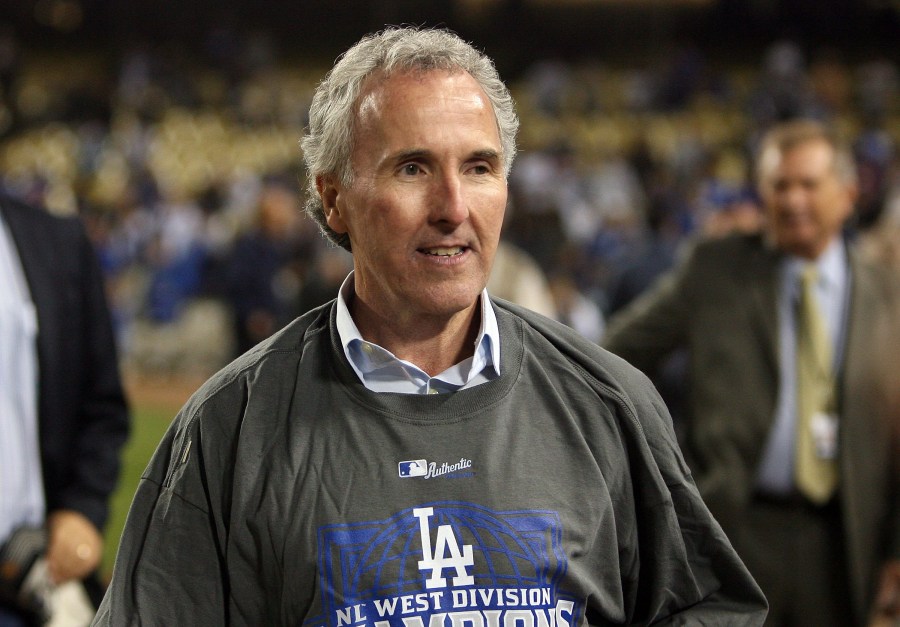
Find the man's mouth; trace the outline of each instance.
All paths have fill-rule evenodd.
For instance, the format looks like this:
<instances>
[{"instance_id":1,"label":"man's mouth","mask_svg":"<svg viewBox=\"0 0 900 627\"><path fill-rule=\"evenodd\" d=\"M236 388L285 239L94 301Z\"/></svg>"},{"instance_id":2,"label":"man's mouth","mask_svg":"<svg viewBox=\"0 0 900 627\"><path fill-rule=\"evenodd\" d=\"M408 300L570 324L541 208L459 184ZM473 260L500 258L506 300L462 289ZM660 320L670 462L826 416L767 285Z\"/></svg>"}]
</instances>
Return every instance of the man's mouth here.
<instances>
[{"instance_id":1,"label":"man's mouth","mask_svg":"<svg viewBox=\"0 0 900 627\"><path fill-rule=\"evenodd\" d=\"M426 248L420 249L420 252L429 255L443 257L449 257L461 254L464 252L464 248L460 246L456 246L452 247L444 247Z\"/></svg>"}]
</instances>

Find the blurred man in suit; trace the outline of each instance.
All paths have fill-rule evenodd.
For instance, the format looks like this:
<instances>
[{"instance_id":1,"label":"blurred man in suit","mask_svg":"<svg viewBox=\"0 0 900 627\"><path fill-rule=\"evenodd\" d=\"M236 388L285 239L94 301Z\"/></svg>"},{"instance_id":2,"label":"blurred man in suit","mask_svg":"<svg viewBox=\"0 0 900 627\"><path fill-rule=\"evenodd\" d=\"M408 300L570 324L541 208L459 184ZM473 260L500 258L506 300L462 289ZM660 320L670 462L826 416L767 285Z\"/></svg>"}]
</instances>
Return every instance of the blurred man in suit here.
<instances>
[{"instance_id":1,"label":"blurred man in suit","mask_svg":"<svg viewBox=\"0 0 900 627\"><path fill-rule=\"evenodd\" d=\"M102 554L101 531L108 515L107 500L117 481L120 449L128 433L128 412L119 378L117 358L100 269L82 224L76 218L60 218L0 195L0 556L3 562L0 577L0 626L20 625L53 608L41 607L41 595L23 592L23 587L41 588L40 581L58 584L85 579L98 568ZM33 571L37 563L45 577Z\"/></svg>"},{"instance_id":2,"label":"blurred man in suit","mask_svg":"<svg viewBox=\"0 0 900 627\"><path fill-rule=\"evenodd\" d=\"M853 212L856 189L854 162L826 127L816 122L797 120L772 129L762 141L757 162L759 190L768 214L765 234L739 235L699 242L673 271L661 279L649 292L611 320L604 344L648 373L671 351L686 347L690 355L685 451L702 494L768 597L771 625L863 625L871 611L898 615L900 545L898 474L888 415L871 358L878 345L873 331L898 302L898 281L884 268L863 263L843 234L843 226Z\"/></svg>"}]
</instances>

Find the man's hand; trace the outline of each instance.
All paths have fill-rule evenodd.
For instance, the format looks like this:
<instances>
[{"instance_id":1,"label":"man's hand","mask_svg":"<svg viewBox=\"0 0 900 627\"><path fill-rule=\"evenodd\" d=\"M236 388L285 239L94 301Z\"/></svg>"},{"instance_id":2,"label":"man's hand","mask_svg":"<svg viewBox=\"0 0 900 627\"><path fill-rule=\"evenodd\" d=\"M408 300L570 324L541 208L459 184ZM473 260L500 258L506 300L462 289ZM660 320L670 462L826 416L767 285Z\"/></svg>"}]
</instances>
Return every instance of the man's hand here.
<instances>
[{"instance_id":1,"label":"man's hand","mask_svg":"<svg viewBox=\"0 0 900 627\"><path fill-rule=\"evenodd\" d=\"M894 625L896 620L900 617L900 559L887 561L882 569L875 600L872 618L870 622L870 627L879 627L883 625Z\"/></svg>"},{"instance_id":2,"label":"man's hand","mask_svg":"<svg viewBox=\"0 0 900 627\"><path fill-rule=\"evenodd\" d=\"M51 513L47 520L48 536L47 562L49 574L54 583L58 584L75 579L82 579L97 568L100 563L102 554L102 537L94 525L80 513L70 510L62 510Z\"/></svg>"}]
</instances>

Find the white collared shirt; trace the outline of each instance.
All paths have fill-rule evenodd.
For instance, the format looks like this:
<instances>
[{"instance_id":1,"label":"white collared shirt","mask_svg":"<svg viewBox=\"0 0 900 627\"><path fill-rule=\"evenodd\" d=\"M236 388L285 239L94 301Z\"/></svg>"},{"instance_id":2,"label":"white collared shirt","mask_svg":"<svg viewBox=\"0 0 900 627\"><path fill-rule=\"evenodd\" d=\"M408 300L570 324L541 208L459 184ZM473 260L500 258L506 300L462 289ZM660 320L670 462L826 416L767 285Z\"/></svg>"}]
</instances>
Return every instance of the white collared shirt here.
<instances>
[{"instance_id":1,"label":"white collared shirt","mask_svg":"<svg viewBox=\"0 0 900 627\"><path fill-rule=\"evenodd\" d=\"M4 221L0 217L0 545L12 530L23 524L39 525L43 523L45 508L38 436L37 395L37 317L16 247Z\"/></svg>"},{"instance_id":2,"label":"white collared shirt","mask_svg":"<svg viewBox=\"0 0 900 627\"><path fill-rule=\"evenodd\" d=\"M411 394L425 394L444 393L472 387L497 378L500 373L500 336L495 313L485 290L481 293L481 327L475 342L475 350L472 356L432 377L414 364L398 358L391 352L376 344L363 339L350 314L348 304L354 292L354 280L352 271L342 285L337 300L337 327L342 346L350 364L365 387L373 392L393 392Z\"/></svg>"}]
</instances>

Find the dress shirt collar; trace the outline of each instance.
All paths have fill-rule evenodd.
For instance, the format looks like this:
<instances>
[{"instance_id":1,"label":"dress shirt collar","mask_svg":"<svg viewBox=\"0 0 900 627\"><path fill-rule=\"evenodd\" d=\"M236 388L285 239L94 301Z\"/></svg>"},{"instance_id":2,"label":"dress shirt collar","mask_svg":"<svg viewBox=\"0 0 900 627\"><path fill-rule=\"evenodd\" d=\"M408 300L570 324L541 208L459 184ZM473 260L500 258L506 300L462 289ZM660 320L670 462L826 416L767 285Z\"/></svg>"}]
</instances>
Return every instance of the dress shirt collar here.
<instances>
[{"instance_id":1,"label":"dress shirt collar","mask_svg":"<svg viewBox=\"0 0 900 627\"><path fill-rule=\"evenodd\" d=\"M848 259L848 253L844 239L838 236L814 262L817 269L817 280L814 290L819 307L824 319L829 337L834 348L835 367L837 368L842 360L851 285L851 277ZM782 292L786 309L782 312L782 316L790 316L791 324L793 319L793 308L799 300L801 285L800 277L804 267L810 263L808 260L789 255L785 260Z\"/></svg>"},{"instance_id":2,"label":"dress shirt collar","mask_svg":"<svg viewBox=\"0 0 900 627\"><path fill-rule=\"evenodd\" d=\"M338 333L347 358L360 380L369 389L376 392L426 393L448 392L480 384L498 377L500 373L500 336L496 316L486 290L481 293L481 326L475 342L475 351L472 357L466 359L432 378L414 364L397 358L393 353L376 344L363 339L349 312L349 303L354 293L354 275L352 271L342 285L337 298L336 320Z\"/></svg>"},{"instance_id":3,"label":"dress shirt collar","mask_svg":"<svg viewBox=\"0 0 900 627\"><path fill-rule=\"evenodd\" d=\"M813 263L816 265L820 289L831 291L842 291L846 283L848 274L847 253L843 238L837 237ZM789 255L786 259L786 269L792 285L799 285L799 278L804 267L810 262L805 259Z\"/></svg>"}]
</instances>

